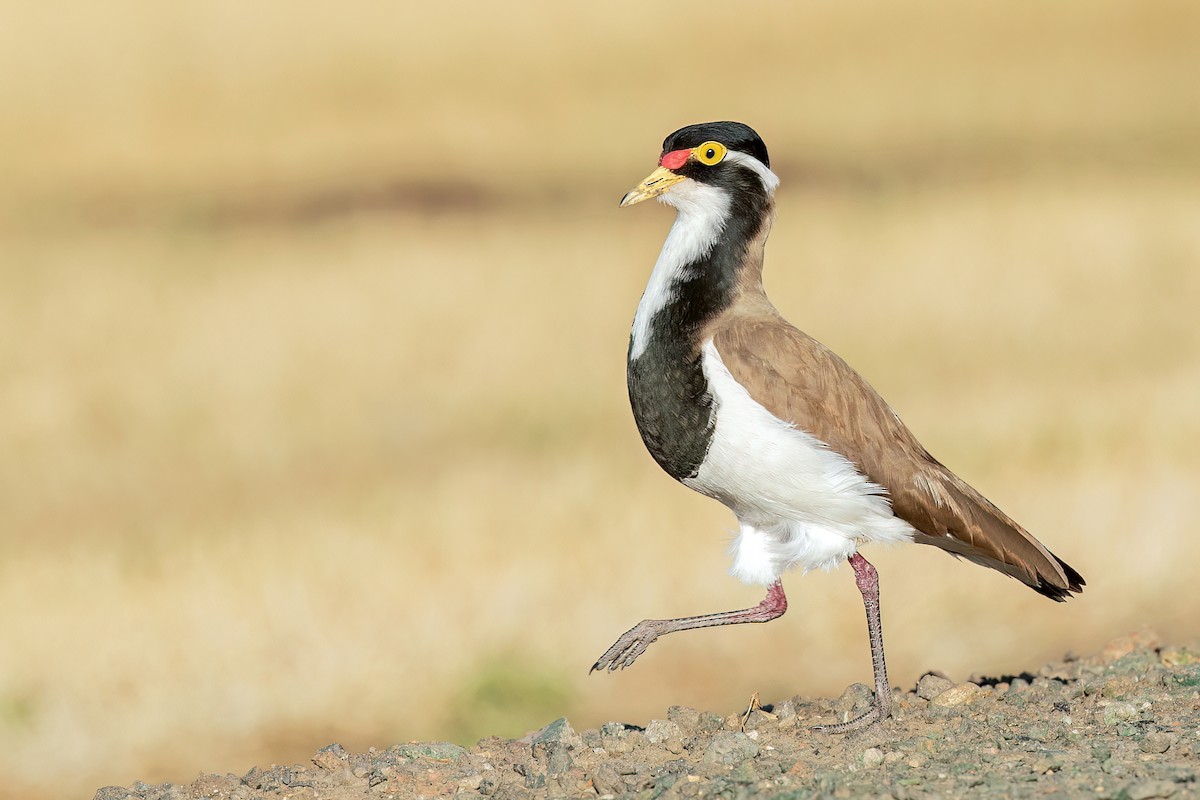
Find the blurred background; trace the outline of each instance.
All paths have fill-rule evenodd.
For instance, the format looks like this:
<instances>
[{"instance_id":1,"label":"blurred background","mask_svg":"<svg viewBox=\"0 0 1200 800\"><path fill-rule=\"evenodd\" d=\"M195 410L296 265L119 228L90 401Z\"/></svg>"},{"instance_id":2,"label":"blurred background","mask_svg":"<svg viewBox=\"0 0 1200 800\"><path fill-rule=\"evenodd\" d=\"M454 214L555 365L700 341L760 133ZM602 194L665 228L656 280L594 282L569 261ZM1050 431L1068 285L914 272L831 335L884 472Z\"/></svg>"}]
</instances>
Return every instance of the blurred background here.
<instances>
[{"instance_id":1,"label":"blurred background","mask_svg":"<svg viewBox=\"0 0 1200 800\"><path fill-rule=\"evenodd\" d=\"M626 405L623 362L632 314L672 216L654 203L619 211L618 198L654 167L664 135L692 121L742 119L763 134L783 182L765 278L778 307L866 374L934 453L1034 532L1089 580L1083 596L1058 606L1008 579L920 546L877 551L892 676L903 687L934 667L957 679L1025 670L1149 623L1176 641L1200 635L1195 505L1200 466L1200 5L1185 0L833 3L574 3L182 2L61 0L0 8L0 796L88 796L98 785L190 780L198 773L302 761L331 740L358 749L404 741L522 734L565 713L578 729L613 719L643 724L676 702L730 713L759 691L765 701L838 692L871 674L861 603L849 571L789 578L790 614L773 624L671 636L624 674L587 676L588 666L637 620L749 606L762 594L726 576L732 515L663 475L643 450Z\"/></svg>"}]
</instances>

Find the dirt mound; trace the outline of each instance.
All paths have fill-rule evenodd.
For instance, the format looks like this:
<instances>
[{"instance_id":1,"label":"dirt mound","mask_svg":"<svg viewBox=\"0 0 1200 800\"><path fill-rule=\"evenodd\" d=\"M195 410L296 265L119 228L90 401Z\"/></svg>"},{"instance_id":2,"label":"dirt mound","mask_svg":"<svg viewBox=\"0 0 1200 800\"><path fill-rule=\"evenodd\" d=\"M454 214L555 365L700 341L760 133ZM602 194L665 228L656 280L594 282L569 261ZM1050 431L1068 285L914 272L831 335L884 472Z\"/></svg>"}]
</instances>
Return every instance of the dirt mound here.
<instances>
[{"instance_id":1,"label":"dirt mound","mask_svg":"<svg viewBox=\"0 0 1200 800\"><path fill-rule=\"evenodd\" d=\"M896 693L892 719L859 733L836 737L807 731L811 725L840 721L867 709L871 690L857 683L836 699L795 698L726 715L675 706L643 727L614 722L577 734L563 718L520 740L487 737L469 750L449 743L412 743L352 754L336 743L322 749L304 766L254 768L244 775L204 775L188 785L106 787L97 792L94 800L165 800L281 798L343 800L351 798L490 797L496 800L573 797L685 798L700 797L945 797L1082 796L1139 799L1190 796L1200 788L1200 647L1161 646L1153 634L1143 633L1117 639L1096 655L1082 659L1069 655L1030 674L976 678L961 684L930 672L910 692Z\"/></svg>"}]
</instances>

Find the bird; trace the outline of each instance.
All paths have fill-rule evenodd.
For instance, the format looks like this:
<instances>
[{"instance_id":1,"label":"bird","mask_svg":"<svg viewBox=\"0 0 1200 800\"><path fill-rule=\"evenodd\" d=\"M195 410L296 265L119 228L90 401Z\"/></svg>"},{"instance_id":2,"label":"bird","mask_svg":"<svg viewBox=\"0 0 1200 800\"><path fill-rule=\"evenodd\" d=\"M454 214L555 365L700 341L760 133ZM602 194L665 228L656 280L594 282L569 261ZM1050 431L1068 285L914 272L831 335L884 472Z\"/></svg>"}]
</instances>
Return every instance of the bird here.
<instances>
[{"instance_id":1,"label":"bird","mask_svg":"<svg viewBox=\"0 0 1200 800\"><path fill-rule=\"evenodd\" d=\"M1084 589L1083 577L986 498L931 455L872 386L833 351L786 321L766 296L762 280L765 245L775 217L778 179L762 139L749 125L719 121L686 126L665 137L657 168L619 201L622 208L653 198L675 208L676 215L635 312L627 355L627 387L634 420L649 454L673 479L731 508L739 526L731 548L731 576L766 588L766 597L752 608L673 619L645 619L626 632L593 664L591 672L627 668L663 635L685 630L774 620L788 609L781 576L790 570L832 569L849 562L865 608L875 688L871 709L852 720L813 728L824 733L848 733L886 720L892 700L884 653L878 572L858 550L864 545L911 542L928 545L1010 576L1052 600L1062 601Z\"/></svg>"}]
</instances>

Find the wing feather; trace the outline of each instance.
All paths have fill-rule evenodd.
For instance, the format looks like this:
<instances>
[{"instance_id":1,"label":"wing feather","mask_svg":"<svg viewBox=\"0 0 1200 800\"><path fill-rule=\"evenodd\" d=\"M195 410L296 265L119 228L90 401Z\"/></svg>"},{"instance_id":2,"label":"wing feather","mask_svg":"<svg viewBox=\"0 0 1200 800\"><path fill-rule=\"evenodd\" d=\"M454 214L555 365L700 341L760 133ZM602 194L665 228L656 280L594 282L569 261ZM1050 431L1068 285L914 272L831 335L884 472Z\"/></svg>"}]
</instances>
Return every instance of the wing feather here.
<instances>
[{"instance_id":1,"label":"wing feather","mask_svg":"<svg viewBox=\"0 0 1200 800\"><path fill-rule=\"evenodd\" d=\"M779 418L790 422L850 459L869 479L887 489L894 513L917 529L916 542L932 545L1015 578L1053 599L1061 600L1083 589L1083 578L988 500L930 455L882 398L858 373L828 348L787 323L775 313L740 313L735 309L714 326L713 343L733 377L746 387L752 397Z\"/></svg>"}]
</instances>

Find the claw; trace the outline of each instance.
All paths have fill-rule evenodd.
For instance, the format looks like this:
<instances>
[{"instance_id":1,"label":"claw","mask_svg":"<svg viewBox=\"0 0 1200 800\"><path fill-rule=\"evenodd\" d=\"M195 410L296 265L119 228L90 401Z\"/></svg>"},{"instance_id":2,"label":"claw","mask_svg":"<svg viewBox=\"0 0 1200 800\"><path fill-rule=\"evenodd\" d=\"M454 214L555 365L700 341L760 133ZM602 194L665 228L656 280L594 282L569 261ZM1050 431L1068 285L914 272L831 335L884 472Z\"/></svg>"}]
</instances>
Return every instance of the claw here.
<instances>
[{"instance_id":1,"label":"claw","mask_svg":"<svg viewBox=\"0 0 1200 800\"><path fill-rule=\"evenodd\" d=\"M860 730L881 721L885 717L885 713L877 703L867 712L854 719L841 723L814 726L810 728L810 732L829 734L842 734Z\"/></svg>"},{"instance_id":2,"label":"claw","mask_svg":"<svg viewBox=\"0 0 1200 800\"><path fill-rule=\"evenodd\" d=\"M660 635L654 620L644 620L621 636L595 663L588 673L603 669L611 672L631 666Z\"/></svg>"},{"instance_id":3,"label":"claw","mask_svg":"<svg viewBox=\"0 0 1200 800\"><path fill-rule=\"evenodd\" d=\"M672 619L651 619L643 620L620 637L592 666L590 672L606 669L611 672L631 666L650 645L660 637L673 632L713 626L770 621L783 614L787 608L787 600L780 582L776 580L768 589L767 595L757 606L746 609Z\"/></svg>"}]
</instances>

